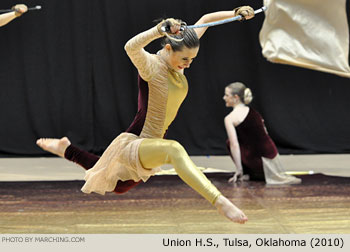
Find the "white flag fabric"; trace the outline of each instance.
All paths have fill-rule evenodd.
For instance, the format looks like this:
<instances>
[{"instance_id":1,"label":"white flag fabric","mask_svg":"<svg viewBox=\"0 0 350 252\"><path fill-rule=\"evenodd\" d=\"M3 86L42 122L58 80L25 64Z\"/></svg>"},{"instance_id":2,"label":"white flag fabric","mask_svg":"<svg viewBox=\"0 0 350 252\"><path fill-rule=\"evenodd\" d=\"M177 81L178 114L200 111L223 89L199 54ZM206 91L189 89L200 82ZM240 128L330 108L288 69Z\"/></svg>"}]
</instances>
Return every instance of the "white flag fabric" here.
<instances>
[{"instance_id":1,"label":"white flag fabric","mask_svg":"<svg viewBox=\"0 0 350 252\"><path fill-rule=\"evenodd\" d=\"M293 65L331 73L350 78L349 55L349 30L346 11L346 0L264 0L264 5L268 7L263 25L260 34L260 43L262 47L262 53L270 62Z\"/></svg>"}]
</instances>

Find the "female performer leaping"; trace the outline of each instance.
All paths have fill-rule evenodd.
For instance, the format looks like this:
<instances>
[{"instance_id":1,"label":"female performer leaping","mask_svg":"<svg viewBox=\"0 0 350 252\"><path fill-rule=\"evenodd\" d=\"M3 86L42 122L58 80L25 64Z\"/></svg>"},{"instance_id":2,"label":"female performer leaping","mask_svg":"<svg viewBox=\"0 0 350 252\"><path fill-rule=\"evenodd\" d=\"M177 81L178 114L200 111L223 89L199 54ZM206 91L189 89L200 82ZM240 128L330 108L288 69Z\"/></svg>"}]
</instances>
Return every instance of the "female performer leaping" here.
<instances>
[{"instance_id":1,"label":"female performer leaping","mask_svg":"<svg viewBox=\"0 0 350 252\"><path fill-rule=\"evenodd\" d=\"M195 165L191 160L183 147L176 141L163 139L165 133L171 123L175 118L178 110L187 94L188 86L186 78L183 73L185 68L189 68L199 49L199 40L208 28L186 29L178 36L184 39L176 41L165 37L162 49L156 54L151 54L145 51L144 47L154 40L164 36L164 26L173 35L179 34L181 24L178 20L167 19L156 26L135 36L126 43L125 49L131 60L138 70L139 74L139 107L138 112L133 122L126 132L119 135L108 147L100 158L89 153L80 150L73 146L66 137L59 139L38 139L37 144L45 150L78 163L88 170L85 177L86 182L81 191L87 193L94 192L102 194L113 191L124 192L141 181L145 181L159 170L160 166L164 164L172 164L181 179L215 206L222 215L235 222L244 223L248 220L245 214L220 193L217 189ZM196 24L205 23L224 19L239 15L249 19L254 16L253 9L247 6L230 11L216 12L204 15Z\"/></svg>"}]
</instances>

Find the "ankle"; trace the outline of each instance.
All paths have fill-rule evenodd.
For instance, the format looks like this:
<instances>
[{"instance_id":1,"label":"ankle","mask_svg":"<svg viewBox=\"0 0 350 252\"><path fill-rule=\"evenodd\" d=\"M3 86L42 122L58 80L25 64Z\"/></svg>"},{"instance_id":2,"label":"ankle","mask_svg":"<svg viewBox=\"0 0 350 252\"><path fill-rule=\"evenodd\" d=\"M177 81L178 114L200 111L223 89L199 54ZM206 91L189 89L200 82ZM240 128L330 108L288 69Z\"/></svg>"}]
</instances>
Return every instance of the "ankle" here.
<instances>
[{"instance_id":1,"label":"ankle","mask_svg":"<svg viewBox=\"0 0 350 252\"><path fill-rule=\"evenodd\" d=\"M216 199L214 205L216 207L222 207L224 205L225 201L226 198L222 195L219 195Z\"/></svg>"}]
</instances>

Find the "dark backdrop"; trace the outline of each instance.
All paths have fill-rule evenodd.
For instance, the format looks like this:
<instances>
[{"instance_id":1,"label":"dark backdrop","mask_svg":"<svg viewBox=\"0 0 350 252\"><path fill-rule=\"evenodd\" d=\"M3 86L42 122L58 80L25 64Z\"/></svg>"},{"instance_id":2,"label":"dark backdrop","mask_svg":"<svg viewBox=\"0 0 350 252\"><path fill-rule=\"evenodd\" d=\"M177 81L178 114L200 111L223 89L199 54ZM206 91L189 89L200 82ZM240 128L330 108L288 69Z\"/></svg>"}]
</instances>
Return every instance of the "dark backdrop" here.
<instances>
[{"instance_id":1,"label":"dark backdrop","mask_svg":"<svg viewBox=\"0 0 350 252\"><path fill-rule=\"evenodd\" d=\"M89 151L100 154L115 137L129 126L137 110L137 71L122 48L128 39L140 32L153 26L152 20L162 17L179 17L191 25L206 12L232 9L237 6L247 4L247 1L197 1L179 0L170 4L160 0L48 0L44 1L31 0L23 2L31 6L42 5L44 10L28 13L0 29L0 155L38 156L46 154L34 144L38 137L58 137L67 136L77 145ZM225 86L234 81L242 81L252 89L255 98L252 104L263 116L270 134L276 143L281 153L344 153L350 151L350 119L348 110L350 106L350 80L333 75L290 66L269 63L262 57L258 37L265 16L261 14L254 19L243 23L237 22L210 28L201 40L201 49L196 60L186 72L190 87L188 96L180 110L177 118L169 130L168 137L181 142L191 155L226 155L225 142L226 134L223 122L224 116L230 112L222 100ZM8 8L18 1L2 0L0 8ZM160 47L158 40L146 48L151 52L156 52ZM260 8L262 1L249 1L253 7Z\"/></svg>"}]
</instances>

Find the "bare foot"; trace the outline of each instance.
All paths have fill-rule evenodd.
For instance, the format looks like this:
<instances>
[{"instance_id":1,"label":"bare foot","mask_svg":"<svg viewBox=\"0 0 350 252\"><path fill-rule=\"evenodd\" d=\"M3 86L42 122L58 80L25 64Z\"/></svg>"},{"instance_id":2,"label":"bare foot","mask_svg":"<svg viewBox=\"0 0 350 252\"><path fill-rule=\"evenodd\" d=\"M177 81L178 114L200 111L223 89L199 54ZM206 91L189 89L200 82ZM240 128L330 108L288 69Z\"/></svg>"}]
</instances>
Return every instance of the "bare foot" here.
<instances>
[{"instance_id":1,"label":"bare foot","mask_svg":"<svg viewBox=\"0 0 350 252\"><path fill-rule=\"evenodd\" d=\"M41 138L37 140L36 144L44 150L57 155L61 157L64 157L64 154L66 149L71 143L67 137L64 137L60 139L48 138Z\"/></svg>"},{"instance_id":2,"label":"bare foot","mask_svg":"<svg viewBox=\"0 0 350 252\"><path fill-rule=\"evenodd\" d=\"M230 220L237 223L244 224L248 219L245 214L230 201L225 197L221 195L220 195L216 201L215 203L215 207L217 208L219 213Z\"/></svg>"}]
</instances>

